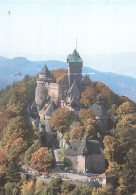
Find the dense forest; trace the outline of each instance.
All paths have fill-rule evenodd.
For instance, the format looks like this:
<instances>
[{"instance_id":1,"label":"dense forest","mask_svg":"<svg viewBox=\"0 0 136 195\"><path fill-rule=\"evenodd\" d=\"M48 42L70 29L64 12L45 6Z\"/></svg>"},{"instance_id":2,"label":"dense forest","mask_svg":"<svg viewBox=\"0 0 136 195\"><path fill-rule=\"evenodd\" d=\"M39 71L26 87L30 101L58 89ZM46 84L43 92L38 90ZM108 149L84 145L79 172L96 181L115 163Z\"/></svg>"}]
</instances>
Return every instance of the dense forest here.
<instances>
[{"instance_id":1,"label":"dense forest","mask_svg":"<svg viewBox=\"0 0 136 195\"><path fill-rule=\"evenodd\" d=\"M55 130L63 133L64 137L69 143L75 139L83 139L86 134L88 139L98 139L99 125L95 118L95 116L89 108L96 102L99 95L103 96L105 106L108 112L109 120L109 124L108 128L110 135L105 136L103 140L105 157L106 157L108 164L107 170L116 175L116 186L113 190L112 186L107 186L103 188L93 189L93 192L87 185L78 185L76 186L70 182L63 181L59 178L53 179L48 184L41 181L36 181L35 177L28 180L20 177L20 170L22 165L24 165L40 171L46 171L54 165L51 149L45 147L46 138L42 140L39 135L37 127L29 125L28 121L29 117L29 109L33 102L34 101L37 76L31 77L27 75L21 82L15 82L13 85L9 86L4 90L0 90L0 194L12 195L16 195L20 194L25 195L35 194L37 195L74 194L72 195L81 194L105 195L112 194L119 194L124 195L133 194L136 190L135 184L136 180L136 104L125 96L120 97L110 90L107 86L100 82L93 82L93 85L89 87L82 93L80 102L82 107L77 118L66 108L61 107L54 111L51 121L51 124ZM58 70L51 71L58 82L66 72L65 70L58 71Z\"/></svg>"}]
</instances>

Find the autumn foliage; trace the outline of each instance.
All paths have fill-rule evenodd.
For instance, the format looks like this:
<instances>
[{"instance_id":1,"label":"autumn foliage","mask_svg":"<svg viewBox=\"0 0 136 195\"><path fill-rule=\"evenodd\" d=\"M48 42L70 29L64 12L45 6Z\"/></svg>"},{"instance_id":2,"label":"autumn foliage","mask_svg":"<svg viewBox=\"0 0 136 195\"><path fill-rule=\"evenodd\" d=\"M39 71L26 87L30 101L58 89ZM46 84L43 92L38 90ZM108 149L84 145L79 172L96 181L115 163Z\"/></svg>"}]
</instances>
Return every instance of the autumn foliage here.
<instances>
[{"instance_id":1,"label":"autumn foliage","mask_svg":"<svg viewBox=\"0 0 136 195\"><path fill-rule=\"evenodd\" d=\"M94 102L95 104L98 94L95 88L91 86L89 86L84 90L86 91L82 92L81 96L81 100L80 101L84 106L88 106L89 107L93 105Z\"/></svg>"},{"instance_id":2,"label":"autumn foliage","mask_svg":"<svg viewBox=\"0 0 136 195\"><path fill-rule=\"evenodd\" d=\"M55 70L51 70L51 71L53 74L55 78L57 83L63 78L66 73L67 75L67 70L65 69L53 69Z\"/></svg>"},{"instance_id":3,"label":"autumn foliage","mask_svg":"<svg viewBox=\"0 0 136 195\"><path fill-rule=\"evenodd\" d=\"M118 108L118 110L117 111L120 116L125 116L125 115L130 113L134 113L135 109L134 105L127 101L127 102L122 103Z\"/></svg>"},{"instance_id":4,"label":"autumn foliage","mask_svg":"<svg viewBox=\"0 0 136 195\"><path fill-rule=\"evenodd\" d=\"M39 171L46 171L53 166L53 159L52 155L51 150L47 150L49 149L45 147L41 147L39 150L32 154L32 157L30 163L31 161L31 166L33 169L37 169Z\"/></svg>"},{"instance_id":5,"label":"autumn foliage","mask_svg":"<svg viewBox=\"0 0 136 195\"><path fill-rule=\"evenodd\" d=\"M70 123L71 118L71 114L68 108L66 107L61 107L57 109L53 112L51 119L51 124L53 128L54 126L54 129L59 131L64 132L66 131Z\"/></svg>"}]
</instances>

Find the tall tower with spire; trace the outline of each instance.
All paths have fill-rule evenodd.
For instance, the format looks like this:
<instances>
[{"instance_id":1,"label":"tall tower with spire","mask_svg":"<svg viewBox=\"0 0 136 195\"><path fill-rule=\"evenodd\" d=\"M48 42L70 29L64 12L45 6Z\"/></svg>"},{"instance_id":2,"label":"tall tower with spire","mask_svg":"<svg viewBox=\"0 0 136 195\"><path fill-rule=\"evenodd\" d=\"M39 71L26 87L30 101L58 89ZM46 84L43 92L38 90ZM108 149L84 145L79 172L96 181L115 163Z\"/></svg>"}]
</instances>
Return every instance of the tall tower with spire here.
<instances>
[{"instance_id":1,"label":"tall tower with spire","mask_svg":"<svg viewBox=\"0 0 136 195\"><path fill-rule=\"evenodd\" d=\"M76 49L75 49L73 53L73 54L68 55L67 59L68 69L68 75L69 87L71 87L71 86L74 82L74 80L76 80L79 90L82 91L82 70L83 62L79 54Z\"/></svg>"}]
</instances>

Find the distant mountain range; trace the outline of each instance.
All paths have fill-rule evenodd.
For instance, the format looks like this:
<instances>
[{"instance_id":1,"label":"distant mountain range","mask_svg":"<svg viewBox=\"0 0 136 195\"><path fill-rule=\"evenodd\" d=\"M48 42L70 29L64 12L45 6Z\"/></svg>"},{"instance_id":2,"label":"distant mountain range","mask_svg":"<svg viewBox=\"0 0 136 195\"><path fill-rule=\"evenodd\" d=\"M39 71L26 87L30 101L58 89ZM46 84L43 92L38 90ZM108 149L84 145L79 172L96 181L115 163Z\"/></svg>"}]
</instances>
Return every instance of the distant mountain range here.
<instances>
[{"instance_id":1,"label":"distant mountain range","mask_svg":"<svg viewBox=\"0 0 136 195\"><path fill-rule=\"evenodd\" d=\"M84 63L88 68L88 66L94 69L96 69L103 72L109 72L126 75L129 76L136 78L136 52L121 52L119 53L110 54L106 54L88 55L90 56L85 55L83 56L84 62Z\"/></svg>"},{"instance_id":2,"label":"distant mountain range","mask_svg":"<svg viewBox=\"0 0 136 195\"><path fill-rule=\"evenodd\" d=\"M5 58L1 56L0 57L0 89L4 88L8 85L13 83L15 81L22 80L25 75L37 75L45 63L49 69L49 70L54 69L63 68L67 69L67 65L65 62L53 60L45 61L31 61L26 58L22 57L18 57L11 59ZM107 72L101 72L88 67L83 67L83 75L88 74L89 74L92 81L100 81L106 84L112 90L119 95L124 95L128 97L136 102L136 78L131 77L113 73Z\"/></svg>"}]
</instances>

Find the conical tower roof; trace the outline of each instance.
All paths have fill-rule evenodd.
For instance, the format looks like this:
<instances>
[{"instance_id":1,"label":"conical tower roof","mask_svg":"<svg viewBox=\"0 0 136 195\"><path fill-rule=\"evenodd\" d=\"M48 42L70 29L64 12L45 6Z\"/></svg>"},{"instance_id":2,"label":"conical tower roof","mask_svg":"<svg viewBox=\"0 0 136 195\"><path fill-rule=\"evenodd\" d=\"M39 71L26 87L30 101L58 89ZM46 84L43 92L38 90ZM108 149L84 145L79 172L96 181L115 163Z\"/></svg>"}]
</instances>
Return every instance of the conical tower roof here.
<instances>
[{"instance_id":1,"label":"conical tower roof","mask_svg":"<svg viewBox=\"0 0 136 195\"><path fill-rule=\"evenodd\" d=\"M43 74L47 76L45 77L51 77L50 71L48 69L46 65L42 68L42 69L39 74Z\"/></svg>"}]
</instances>

